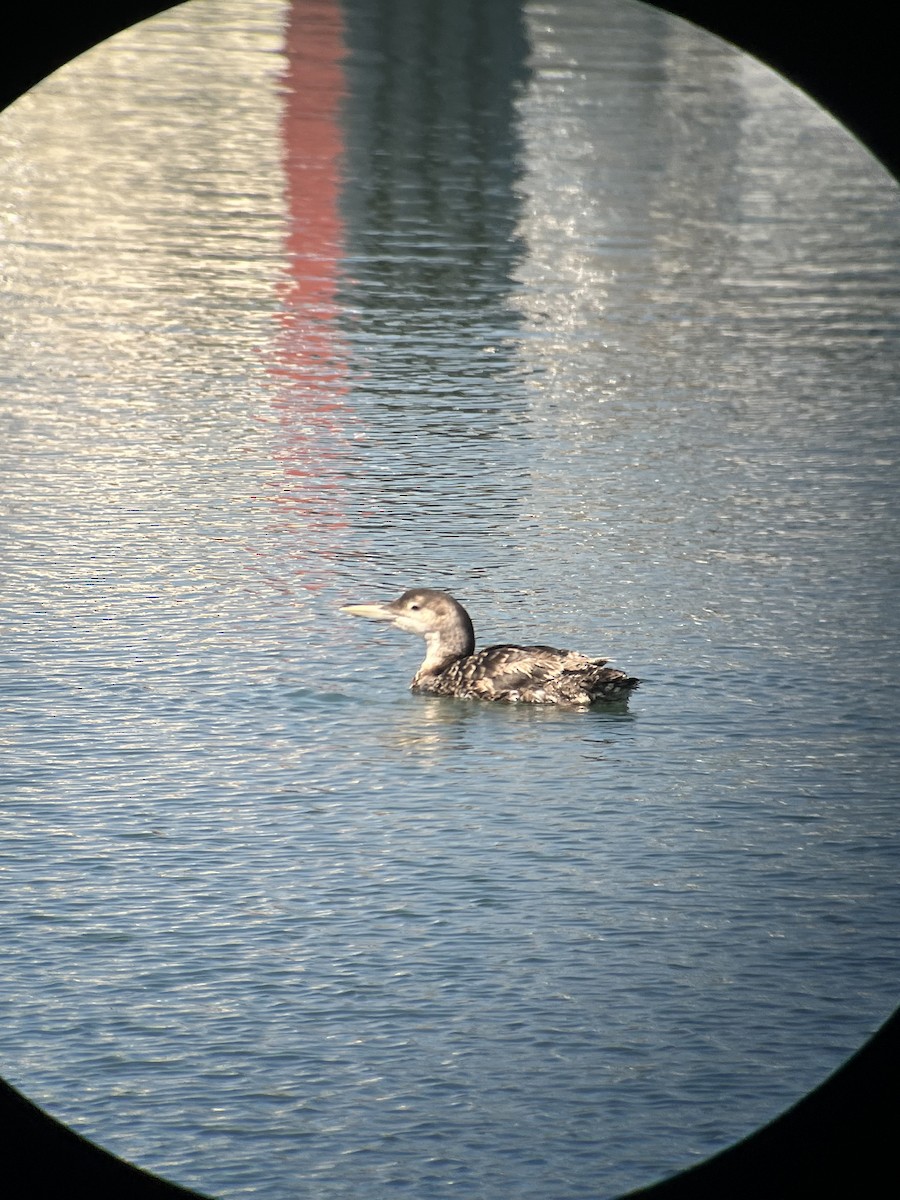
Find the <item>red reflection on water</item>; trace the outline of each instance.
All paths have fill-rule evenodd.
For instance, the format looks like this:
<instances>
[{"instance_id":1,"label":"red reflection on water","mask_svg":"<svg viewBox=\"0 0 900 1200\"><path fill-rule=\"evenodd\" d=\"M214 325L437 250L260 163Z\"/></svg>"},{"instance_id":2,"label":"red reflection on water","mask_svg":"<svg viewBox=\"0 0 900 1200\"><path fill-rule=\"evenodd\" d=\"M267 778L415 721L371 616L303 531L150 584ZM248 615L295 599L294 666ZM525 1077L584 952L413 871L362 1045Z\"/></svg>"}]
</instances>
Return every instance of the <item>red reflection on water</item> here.
<instances>
[{"instance_id":1,"label":"red reflection on water","mask_svg":"<svg viewBox=\"0 0 900 1200\"><path fill-rule=\"evenodd\" d=\"M284 476L275 499L303 520L297 523L323 551L321 532L346 527L338 470L333 468L342 461L347 414L341 398L347 392L347 356L339 325L340 308L336 299L344 241L339 204L344 143L339 111L346 88L342 63L345 53L343 20L339 0L294 0L289 9L284 48L287 64L282 80L282 151L286 184L287 216L285 247L290 272L280 289L280 331L270 349L269 371L281 382L273 401L281 432L276 457L282 463Z\"/></svg>"}]
</instances>

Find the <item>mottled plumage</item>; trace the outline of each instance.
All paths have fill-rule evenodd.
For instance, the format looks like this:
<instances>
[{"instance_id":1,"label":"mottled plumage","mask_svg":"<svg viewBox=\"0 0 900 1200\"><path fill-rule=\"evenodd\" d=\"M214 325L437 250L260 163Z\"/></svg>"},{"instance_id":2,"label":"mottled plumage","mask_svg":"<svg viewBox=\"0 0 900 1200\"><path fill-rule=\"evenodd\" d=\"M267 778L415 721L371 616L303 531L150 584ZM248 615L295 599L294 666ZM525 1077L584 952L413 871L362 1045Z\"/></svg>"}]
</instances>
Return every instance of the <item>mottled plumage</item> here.
<instances>
[{"instance_id":1,"label":"mottled plumage","mask_svg":"<svg viewBox=\"0 0 900 1200\"><path fill-rule=\"evenodd\" d=\"M468 613L451 595L433 589L411 589L393 602L344 606L343 611L374 620L388 622L401 629L422 635L426 642L426 657L410 683L413 691L439 695L584 707L597 701L625 701L640 681L619 670L605 666L607 659L589 658L577 653L541 645L494 645L476 652L474 630Z\"/></svg>"}]
</instances>

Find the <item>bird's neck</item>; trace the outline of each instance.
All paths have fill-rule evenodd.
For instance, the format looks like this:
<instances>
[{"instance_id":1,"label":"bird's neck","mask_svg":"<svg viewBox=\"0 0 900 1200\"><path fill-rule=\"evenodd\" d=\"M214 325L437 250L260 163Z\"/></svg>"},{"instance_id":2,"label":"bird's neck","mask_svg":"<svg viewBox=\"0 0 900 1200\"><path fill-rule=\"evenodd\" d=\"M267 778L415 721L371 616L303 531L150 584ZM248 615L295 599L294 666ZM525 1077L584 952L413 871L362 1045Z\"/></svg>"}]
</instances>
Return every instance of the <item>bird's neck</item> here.
<instances>
[{"instance_id":1,"label":"bird's neck","mask_svg":"<svg viewBox=\"0 0 900 1200\"><path fill-rule=\"evenodd\" d=\"M450 632L440 631L429 632L425 635L426 647L426 656L417 673L417 677L436 674L445 670L453 661L471 654L474 650L474 633L468 629L461 628Z\"/></svg>"}]
</instances>

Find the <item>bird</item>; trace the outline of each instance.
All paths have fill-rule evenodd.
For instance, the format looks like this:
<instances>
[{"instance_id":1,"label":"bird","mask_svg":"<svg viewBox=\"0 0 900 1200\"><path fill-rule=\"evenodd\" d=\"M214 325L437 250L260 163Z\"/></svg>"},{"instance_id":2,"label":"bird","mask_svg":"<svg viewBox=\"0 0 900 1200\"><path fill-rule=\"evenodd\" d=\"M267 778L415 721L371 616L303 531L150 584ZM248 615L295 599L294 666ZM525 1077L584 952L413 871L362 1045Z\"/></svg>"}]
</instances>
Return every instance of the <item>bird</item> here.
<instances>
[{"instance_id":1,"label":"bird","mask_svg":"<svg viewBox=\"0 0 900 1200\"><path fill-rule=\"evenodd\" d=\"M540 645L495 644L476 651L473 622L465 608L447 592L429 588L412 588L391 602L342 605L340 610L357 617L390 624L399 629L423 636L426 643L426 655L410 684L412 692L468 699L529 703L584 708L598 702L624 702L641 681L618 669L605 666L609 659L587 657L576 652Z\"/></svg>"}]
</instances>

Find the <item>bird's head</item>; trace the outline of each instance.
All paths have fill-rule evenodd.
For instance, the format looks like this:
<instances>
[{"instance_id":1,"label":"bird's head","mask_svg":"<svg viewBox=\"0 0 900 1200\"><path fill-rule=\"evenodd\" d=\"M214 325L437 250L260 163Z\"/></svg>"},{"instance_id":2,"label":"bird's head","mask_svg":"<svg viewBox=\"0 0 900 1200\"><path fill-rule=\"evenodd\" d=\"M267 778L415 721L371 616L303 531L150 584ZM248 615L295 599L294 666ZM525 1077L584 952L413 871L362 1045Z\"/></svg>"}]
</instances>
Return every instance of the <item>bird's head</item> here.
<instances>
[{"instance_id":1,"label":"bird's head","mask_svg":"<svg viewBox=\"0 0 900 1200\"><path fill-rule=\"evenodd\" d=\"M405 591L397 600L383 603L354 604L343 606L341 611L371 620L389 623L395 627L424 637L429 644L436 643L454 654L470 654L474 648L474 633L468 613L455 599L446 593L433 589L422 588Z\"/></svg>"}]
</instances>

